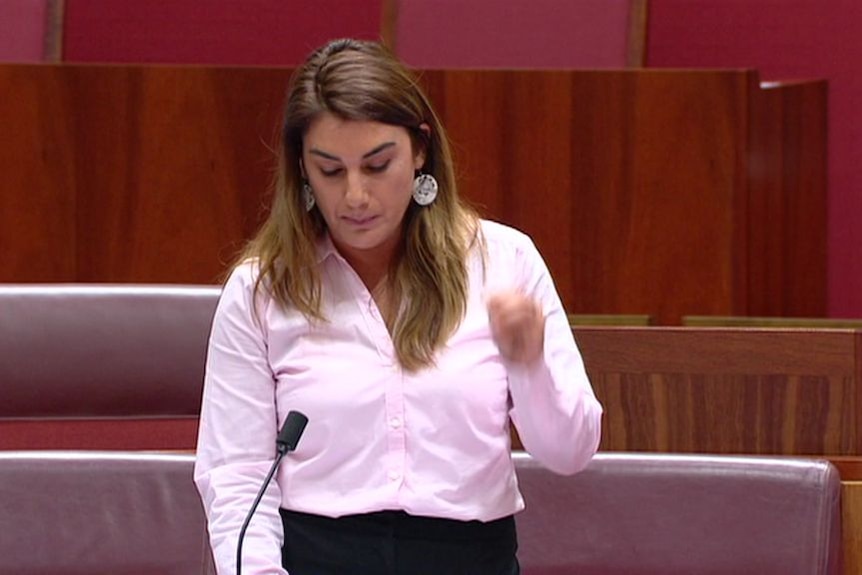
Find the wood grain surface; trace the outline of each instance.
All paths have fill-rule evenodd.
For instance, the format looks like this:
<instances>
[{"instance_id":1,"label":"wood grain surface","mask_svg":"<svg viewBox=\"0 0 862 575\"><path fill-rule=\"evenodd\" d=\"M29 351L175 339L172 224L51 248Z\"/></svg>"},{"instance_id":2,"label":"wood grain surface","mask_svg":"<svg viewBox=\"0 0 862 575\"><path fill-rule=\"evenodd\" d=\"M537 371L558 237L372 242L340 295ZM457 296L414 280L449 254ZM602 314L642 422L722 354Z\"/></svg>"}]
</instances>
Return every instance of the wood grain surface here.
<instances>
[{"instance_id":1,"label":"wood grain surface","mask_svg":"<svg viewBox=\"0 0 862 575\"><path fill-rule=\"evenodd\" d=\"M772 87L769 96L782 102L781 114L764 114L757 74L746 70L686 71L462 71L426 70L420 75L451 136L463 195L489 217L517 226L532 236L547 262L568 312L580 314L636 314L653 316L657 325L677 325L683 315L766 315L778 307L785 314L811 315L825 308L825 275L821 255L826 230L819 224L826 200L820 185L823 142L812 137L826 101L803 85L799 97L781 96L783 87ZM252 235L266 213L283 93L292 70L284 68L68 65L0 65L0 87L7 96L0 112L5 137L0 145L0 281L219 283L244 241ZM757 133L780 129L782 160L763 161L755 154L776 137ZM816 120L800 123L795 111L804 109ZM777 213L768 194L785 197Z\"/></svg>"}]
</instances>

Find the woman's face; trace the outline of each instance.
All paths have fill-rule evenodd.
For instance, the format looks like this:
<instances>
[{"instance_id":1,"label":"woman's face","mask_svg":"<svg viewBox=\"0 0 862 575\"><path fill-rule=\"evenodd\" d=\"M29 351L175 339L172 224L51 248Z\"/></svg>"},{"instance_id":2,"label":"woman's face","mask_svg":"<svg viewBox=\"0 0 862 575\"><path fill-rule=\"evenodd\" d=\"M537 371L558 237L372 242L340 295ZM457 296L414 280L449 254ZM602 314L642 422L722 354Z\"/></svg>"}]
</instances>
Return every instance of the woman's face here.
<instances>
[{"instance_id":1,"label":"woman's face","mask_svg":"<svg viewBox=\"0 0 862 575\"><path fill-rule=\"evenodd\" d=\"M403 218L411 200L414 174L424 163L424 150L414 151L409 133L404 127L368 121L344 120L325 112L311 123L303 139L303 172L313 190L316 204L327 224L333 243L348 261L379 257L387 262L399 242Z\"/></svg>"}]
</instances>

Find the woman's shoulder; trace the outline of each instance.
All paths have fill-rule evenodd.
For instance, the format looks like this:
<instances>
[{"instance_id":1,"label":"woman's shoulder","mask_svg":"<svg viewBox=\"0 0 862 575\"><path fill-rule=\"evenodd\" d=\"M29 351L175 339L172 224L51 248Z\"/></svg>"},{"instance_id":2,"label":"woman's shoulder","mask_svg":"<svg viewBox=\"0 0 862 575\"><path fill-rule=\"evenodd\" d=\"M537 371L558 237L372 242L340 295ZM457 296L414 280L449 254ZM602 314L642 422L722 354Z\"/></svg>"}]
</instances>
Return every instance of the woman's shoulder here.
<instances>
[{"instance_id":1,"label":"woman's shoulder","mask_svg":"<svg viewBox=\"0 0 862 575\"><path fill-rule=\"evenodd\" d=\"M260 274L259 258L247 258L237 263L230 271L225 282L225 287L231 286L234 287L247 287L254 286Z\"/></svg>"},{"instance_id":2,"label":"woman's shoulder","mask_svg":"<svg viewBox=\"0 0 862 575\"><path fill-rule=\"evenodd\" d=\"M260 262L257 258L248 258L236 264L230 271L223 285L223 297L229 297L249 301L256 297L260 300L263 299L261 303L265 303L268 298L269 291L265 281L258 281L261 274Z\"/></svg>"},{"instance_id":3,"label":"woman's shoulder","mask_svg":"<svg viewBox=\"0 0 862 575\"><path fill-rule=\"evenodd\" d=\"M219 305L219 311L224 314L257 315L262 322L273 302L270 292L267 288L265 279L259 280L261 273L259 262L257 258L249 258L238 263L231 269L223 285Z\"/></svg>"},{"instance_id":4,"label":"woman's shoulder","mask_svg":"<svg viewBox=\"0 0 862 575\"><path fill-rule=\"evenodd\" d=\"M484 241L490 250L496 247L507 248L520 248L531 247L533 243L530 237L525 233L518 229L496 221L485 219L480 220L481 233Z\"/></svg>"}]
</instances>

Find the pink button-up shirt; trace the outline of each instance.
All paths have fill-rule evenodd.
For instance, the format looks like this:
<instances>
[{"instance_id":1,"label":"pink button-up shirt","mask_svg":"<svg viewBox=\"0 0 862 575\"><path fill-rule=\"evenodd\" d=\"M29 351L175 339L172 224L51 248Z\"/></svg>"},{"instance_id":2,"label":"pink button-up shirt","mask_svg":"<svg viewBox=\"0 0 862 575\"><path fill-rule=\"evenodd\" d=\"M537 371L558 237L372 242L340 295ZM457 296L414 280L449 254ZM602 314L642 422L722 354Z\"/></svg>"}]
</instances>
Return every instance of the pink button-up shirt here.
<instances>
[{"instance_id":1,"label":"pink button-up shirt","mask_svg":"<svg viewBox=\"0 0 862 575\"><path fill-rule=\"evenodd\" d=\"M563 474L583 469L599 445L602 408L594 396L560 300L546 266L529 238L514 229L484 220L482 227L488 249L484 269L478 249L469 259L470 283L466 316L445 347L437 353L435 366L410 374L399 367L389 333L368 289L328 240L321 242L319 253L324 313L330 322L312 325L299 312L285 312L265 296L259 296L257 314L251 304L256 268L252 263L239 266L227 281L215 317L208 354L195 477L207 513L212 544L220 574L235 573L236 536L273 460L277 430L290 410L301 410L310 419L296 451L284 458L247 531L243 549L244 574L281 574L282 527L278 507L330 516L399 508L416 515L487 521L515 513L524 507L510 455L509 417L515 424L525 448L544 465ZM542 302L546 318L544 356L532 365L513 364L503 359L491 337L485 297L495 289L518 289Z\"/></svg>"}]
</instances>

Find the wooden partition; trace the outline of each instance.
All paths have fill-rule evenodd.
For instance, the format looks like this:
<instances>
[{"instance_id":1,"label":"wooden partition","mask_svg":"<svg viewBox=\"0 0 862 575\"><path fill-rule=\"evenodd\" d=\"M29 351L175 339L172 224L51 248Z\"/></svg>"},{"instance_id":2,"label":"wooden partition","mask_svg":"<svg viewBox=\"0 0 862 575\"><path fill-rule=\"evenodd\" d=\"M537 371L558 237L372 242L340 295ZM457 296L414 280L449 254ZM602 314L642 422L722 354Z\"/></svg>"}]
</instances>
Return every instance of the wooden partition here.
<instances>
[{"instance_id":1,"label":"wooden partition","mask_svg":"<svg viewBox=\"0 0 862 575\"><path fill-rule=\"evenodd\" d=\"M578 314L632 314L653 316L657 325L677 324L683 315L768 315L773 290L782 289L781 308L785 314L815 316L825 313L825 272L823 268L825 182L821 178L822 143L814 137L825 108L825 83L805 83L806 98L783 98L779 115L769 103L783 94L781 86L761 90L756 72L744 70L680 71L426 71L420 75L452 138L463 194L489 216L514 225L531 234L548 262L568 312ZM0 66L0 123L4 128L0 159L0 281L217 283L241 245L263 220L274 161L272 148L290 69L150 66ZM785 194L780 218L775 216L772 193ZM782 287L803 277L807 292ZM799 113L806 117L805 129L799 128ZM782 141L778 150L766 143Z\"/></svg>"},{"instance_id":2,"label":"wooden partition","mask_svg":"<svg viewBox=\"0 0 862 575\"><path fill-rule=\"evenodd\" d=\"M862 568L862 547L859 534L862 527L862 438L859 415L862 401L862 330L842 329L760 328L574 327L574 332L596 393L605 409L601 450L810 456L827 458L837 466L842 478L842 506L845 573L859 573Z\"/></svg>"},{"instance_id":3,"label":"wooden partition","mask_svg":"<svg viewBox=\"0 0 862 575\"><path fill-rule=\"evenodd\" d=\"M862 438L859 433L860 385L862 378L862 331L841 329L743 328L575 327L575 334L596 392L606 408L602 449L629 451L694 452L790 455L862 456Z\"/></svg>"},{"instance_id":4,"label":"wooden partition","mask_svg":"<svg viewBox=\"0 0 862 575\"><path fill-rule=\"evenodd\" d=\"M828 259L826 234L827 224L827 90L824 82L770 82L762 84L757 101L758 109L754 116L755 125L751 135L751 154L749 202L750 208L748 257L750 310L760 310L749 315L820 317L825 315L827 264ZM778 259L775 254L782 252L792 256Z\"/></svg>"},{"instance_id":5,"label":"wooden partition","mask_svg":"<svg viewBox=\"0 0 862 575\"><path fill-rule=\"evenodd\" d=\"M773 316L701 316L694 315L681 317L682 326L699 327L749 327L820 328L862 329L862 319L834 318L820 318Z\"/></svg>"},{"instance_id":6,"label":"wooden partition","mask_svg":"<svg viewBox=\"0 0 862 575\"><path fill-rule=\"evenodd\" d=\"M773 2L766 0L649 0L647 66L678 69L684 67L752 67L758 69L765 80L782 80L817 77L829 79L829 116L828 131L829 181L828 224L829 314L838 317L862 317L862 260L859 256L862 234L859 218L862 213L862 172L859 168L862 146L859 128L862 117L862 81L858 64L862 58L862 43L858 39L862 18L862 3L853 1L794 0L789 2ZM786 112L773 108L776 113Z\"/></svg>"},{"instance_id":7,"label":"wooden partition","mask_svg":"<svg viewBox=\"0 0 862 575\"><path fill-rule=\"evenodd\" d=\"M753 71L607 72L450 72L425 75L433 99L441 108L459 153L465 193L489 212L529 232L548 259L567 308L574 313L652 314L659 325L677 324L684 313L716 314L718 309L736 309L738 315L748 315L771 306L770 294L762 291L794 282L802 274L808 291L787 293L783 310L806 309L805 315L825 315L825 272L822 255L825 250L825 172L804 168L810 162L819 167L825 162L824 139L801 141L816 129L789 131L786 126L797 123L795 116L775 115ZM804 88L824 97L794 100L797 112L811 118L810 125L825 121L825 83L812 81ZM773 241L789 220L798 239L789 242ZM781 202L787 210L776 214L775 194L796 189L794 199ZM801 173L789 174L784 162L792 155ZM768 98L780 98L782 87L772 87ZM783 148L765 149L780 139Z\"/></svg>"},{"instance_id":8,"label":"wooden partition","mask_svg":"<svg viewBox=\"0 0 862 575\"><path fill-rule=\"evenodd\" d=\"M30 282L217 283L244 240L254 232L266 210L266 193L273 160L271 149L289 69L65 66L0 66L0 91L9 95L0 106L0 125L5 126L0 159L0 280Z\"/></svg>"}]
</instances>

